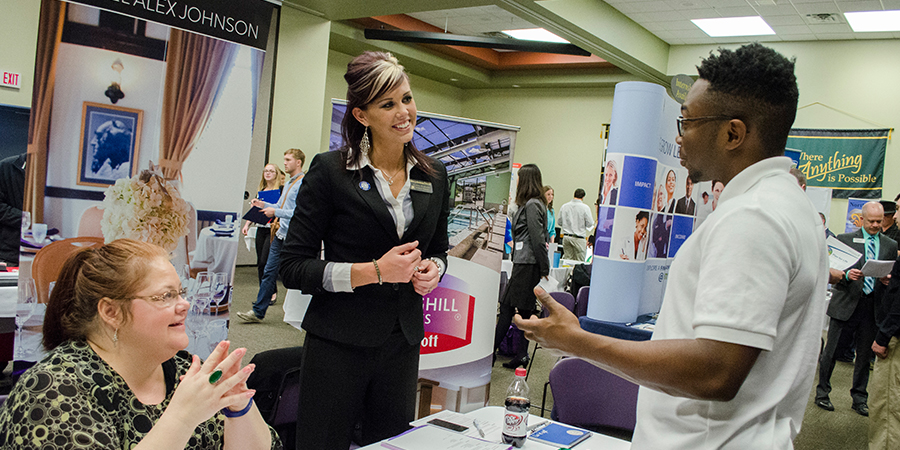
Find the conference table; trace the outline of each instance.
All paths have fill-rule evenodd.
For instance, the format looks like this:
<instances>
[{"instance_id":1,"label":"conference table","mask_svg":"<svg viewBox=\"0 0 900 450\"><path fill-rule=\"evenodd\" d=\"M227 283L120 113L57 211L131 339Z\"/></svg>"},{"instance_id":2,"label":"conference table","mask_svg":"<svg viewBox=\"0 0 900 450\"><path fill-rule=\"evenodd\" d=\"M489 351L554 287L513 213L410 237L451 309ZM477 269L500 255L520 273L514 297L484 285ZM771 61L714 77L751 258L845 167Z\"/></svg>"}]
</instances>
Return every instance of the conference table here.
<instances>
[{"instance_id":1,"label":"conference table","mask_svg":"<svg viewBox=\"0 0 900 450\"><path fill-rule=\"evenodd\" d=\"M488 406L461 415L462 420L445 419L469 427L465 434L475 436L476 431L472 421L476 418L486 434L484 439L496 443L501 442L502 427L505 411L502 406ZM577 444L573 449L578 450L630 450L631 442L597 433L593 433L589 438ZM553 446L527 439L521 448L527 450L557 450L560 446ZM430 416L414 421L413 425L423 424L433 418L445 418L445 412L440 412ZM367 450L384 449L385 447L380 442L359 448ZM531 415L528 424L537 424L543 421L554 421ZM425 446L420 450L431 450ZM449 414L458 416L458 412Z\"/></svg>"},{"instance_id":2,"label":"conference table","mask_svg":"<svg viewBox=\"0 0 900 450\"><path fill-rule=\"evenodd\" d=\"M213 232L213 227L204 227L198 235L195 249L191 253L191 260L190 265L192 269L203 269L210 272L225 273L229 274L229 285L233 284L233 277L239 242L240 231L235 221L232 234L223 236Z\"/></svg>"}]
</instances>

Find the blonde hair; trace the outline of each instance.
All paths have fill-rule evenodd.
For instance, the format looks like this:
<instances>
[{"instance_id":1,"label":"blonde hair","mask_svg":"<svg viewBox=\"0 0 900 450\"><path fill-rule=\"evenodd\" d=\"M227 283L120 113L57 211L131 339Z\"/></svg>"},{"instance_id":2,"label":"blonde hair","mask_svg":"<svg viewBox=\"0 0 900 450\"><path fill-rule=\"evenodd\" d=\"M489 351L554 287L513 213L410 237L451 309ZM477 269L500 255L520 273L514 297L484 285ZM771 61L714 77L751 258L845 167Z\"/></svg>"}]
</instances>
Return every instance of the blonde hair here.
<instances>
[{"instance_id":1,"label":"blonde hair","mask_svg":"<svg viewBox=\"0 0 900 450\"><path fill-rule=\"evenodd\" d=\"M275 164L269 163L264 166L264 170L259 184L258 191L265 191L268 186L265 177L265 168L269 166L273 166L276 170L276 177L274 181L275 185L274 189L278 189L282 187L284 183L284 179L285 175L283 171Z\"/></svg>"}]
</instances>

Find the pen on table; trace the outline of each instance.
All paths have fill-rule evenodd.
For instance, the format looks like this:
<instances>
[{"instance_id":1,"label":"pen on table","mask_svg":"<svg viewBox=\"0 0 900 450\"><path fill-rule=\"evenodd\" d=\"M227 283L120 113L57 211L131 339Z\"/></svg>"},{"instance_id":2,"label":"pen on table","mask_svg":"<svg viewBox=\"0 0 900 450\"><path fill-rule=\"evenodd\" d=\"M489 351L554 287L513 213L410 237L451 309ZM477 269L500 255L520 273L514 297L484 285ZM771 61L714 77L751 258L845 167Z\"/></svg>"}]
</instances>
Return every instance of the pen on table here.
<instances>
[{"instance_id":1,"label":"pen on table","mask_svg":"<svg viewBox=\"0 0 900 450\"><path fill-rule=\"evenodd\" d=\"M535 424L531 425L526 428L526 432L531 432L544 425L550 422L545 420Z\"/></svg>"},{"instance_id":2,"label":"pen on table","mask_svg":"<svg viewBox=\"0 0 900 450\"><path fill-rule=\"evenodd\" d=\"M484 438L485 438L485 434L483 430L479 424L477 420L478 419L473 419L473 424L476 429L481 437Z\"/></svg>"}]
</instances>

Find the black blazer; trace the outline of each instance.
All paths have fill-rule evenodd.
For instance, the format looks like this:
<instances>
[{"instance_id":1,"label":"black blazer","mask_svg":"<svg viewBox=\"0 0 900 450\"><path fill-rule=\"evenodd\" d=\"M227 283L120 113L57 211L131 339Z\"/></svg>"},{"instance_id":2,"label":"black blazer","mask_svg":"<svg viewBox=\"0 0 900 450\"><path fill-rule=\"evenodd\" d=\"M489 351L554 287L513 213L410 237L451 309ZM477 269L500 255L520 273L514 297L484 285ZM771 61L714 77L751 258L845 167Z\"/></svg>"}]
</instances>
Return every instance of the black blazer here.
<instances>
[{"instance_id":1,"label":"black blazer","mask_svg":"<svg viewBox=\"0 0 900 450\"><path fill-rule=\"evenodd\" d=\"M855 281L849 281L846 276L833 286L831 299L827 311L828 316L841 321L849 320L863 294L864 276ZM847 271L854 268L861 269L865 262L865 244L852 241L857 238L863 238L864 230L860 229L854 232L837 235L837 239L864 255L853 265ZM879 233L879 260L896 260L898 247L897 242ZM876 287L881 283L876 280ZM877 290L873 292L881 292Z\"/></svg>"},{"instance_id":2,"label":"black blazer","mask_svg":"<svg viewBox=\"0 0 900 450\"><path fill-rule=\"evenodd\" d=\"M446 264L448 244L447 225L449 214L449 183L444 165L435 159L430 160L437 174L431 178L416 166L410 172L410 179L429 182L432 193L410 190L414 214L413 220L402 238L398 238L394 221L375 185L374 171L368 167L358 170L347 170L341 151L320 153L314 158L298 192L297 203L280 256L280 273L285 287L313 295L301 327L308 332L323 338L347 344L370 347L379 346L387 339L398 321L408 342L415 345L424 338L422 296L416 293L411 283L359 286L353 292L331 293L322 288L323 276L327 262L370 262L381 257L390 249L401 244L417 240L423 258L438 257ZM324 242L324 260L318 259Z\"/></svg>"}]
</instances>

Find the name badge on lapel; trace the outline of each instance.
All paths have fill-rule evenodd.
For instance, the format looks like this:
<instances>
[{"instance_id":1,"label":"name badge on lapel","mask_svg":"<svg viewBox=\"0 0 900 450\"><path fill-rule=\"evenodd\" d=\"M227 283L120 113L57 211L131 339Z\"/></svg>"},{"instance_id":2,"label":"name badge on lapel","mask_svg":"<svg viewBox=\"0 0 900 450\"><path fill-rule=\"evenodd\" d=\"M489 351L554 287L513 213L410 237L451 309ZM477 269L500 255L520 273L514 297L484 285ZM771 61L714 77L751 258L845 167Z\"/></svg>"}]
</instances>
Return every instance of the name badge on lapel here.
<instances>
[{"instance_id":1,"label":"name badge on lapel","mask_svg":"<svg viewBox=\"0 0 900 450\"><path fill-rule=\"evenodd\" d=\"M854 243L865 244L865 239L863 238L854 238L853 241Z\"/></svg>"},{"instance_id":2,"label":"name badge on lapel","mask_svg":"<svg viewBox=\"0 0 900 450\"><path fill-rule=\"evenodd\" d=\"M433 191L432 185L430 182L417 180L410 180L411 185L410 188L412 191L416 191L430 194L434 192Z\"/></svg>"}]
</instances>

